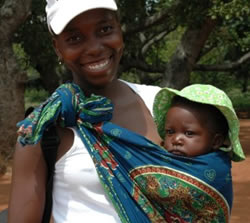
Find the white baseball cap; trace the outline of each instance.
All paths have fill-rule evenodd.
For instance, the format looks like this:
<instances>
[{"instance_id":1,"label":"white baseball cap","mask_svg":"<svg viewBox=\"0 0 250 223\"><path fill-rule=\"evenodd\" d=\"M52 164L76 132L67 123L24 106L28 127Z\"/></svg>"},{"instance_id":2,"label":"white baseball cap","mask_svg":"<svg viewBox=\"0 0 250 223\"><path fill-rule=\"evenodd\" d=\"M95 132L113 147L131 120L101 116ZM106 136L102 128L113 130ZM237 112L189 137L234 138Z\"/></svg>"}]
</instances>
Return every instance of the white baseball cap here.
<instances>
[{"instance_id":1,"label":"white baseball cap","mask_svg":"<svg viewBox=\"0 0 250 223\"><path fill-rule=\"evenodd\" d=\"M115 11L117 10L117 6L115 0L47 0L47 4L45 10L46 10L47 18L47 22L49 29L53 31L53 33L57 35L60 34L70 21L77 16L82 13L89 10L93 9L102 8L111 10Z\"/></svg>"}]
</instances>

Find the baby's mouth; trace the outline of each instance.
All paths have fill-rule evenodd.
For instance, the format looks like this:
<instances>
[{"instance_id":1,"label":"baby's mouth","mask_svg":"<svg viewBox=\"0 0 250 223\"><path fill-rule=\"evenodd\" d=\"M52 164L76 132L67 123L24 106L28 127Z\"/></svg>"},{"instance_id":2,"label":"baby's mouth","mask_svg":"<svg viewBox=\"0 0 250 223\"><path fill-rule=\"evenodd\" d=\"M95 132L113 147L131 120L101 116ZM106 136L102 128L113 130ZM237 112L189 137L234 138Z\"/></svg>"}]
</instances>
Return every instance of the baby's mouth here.
<instances>
[{"instance_id":1,"label":"baby's mouth","mask_svg":"<svg viewBox=\"0 0 250 223\"><path fill-rule=\"evenodd\" d=\"M175 155L181 156L185 156L187 155L183 152L179 150L171 150L173 151L168 151L171 153Z\"/></svg>"}]
</instances>

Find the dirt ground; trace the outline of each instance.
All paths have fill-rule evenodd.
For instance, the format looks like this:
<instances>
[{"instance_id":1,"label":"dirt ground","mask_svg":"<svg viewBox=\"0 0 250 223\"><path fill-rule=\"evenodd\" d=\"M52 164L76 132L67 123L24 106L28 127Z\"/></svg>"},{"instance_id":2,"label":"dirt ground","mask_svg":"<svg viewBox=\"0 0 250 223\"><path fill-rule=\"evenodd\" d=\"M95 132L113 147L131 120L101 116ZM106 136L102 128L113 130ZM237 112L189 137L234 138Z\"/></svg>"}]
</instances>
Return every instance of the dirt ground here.
<instances>
[{"instance_id":1,"label":"dirt ground","mask_svg":"<svg viewBox=\"0 0 250 223\"><path fill-rule=\"evenodd\" d=\"M233 163L232 173L233 177L234 191L234 200L232 212L231 219L230 223L245 223L250 222L249 205L250 207L250 175L248 171L250 171L250 119L243 119L239 121L241 126L240 135L241 143L244 149L247 159L243 162ZM7 208L9 192L10 188L11 168L9 168L6 174L0 177L0 211Z\"/></svg>"},{"instance_id":2,"label":"dirt ground","mask_svg":"<svg viewBox=\"0 0 250 223\"><path fill-rule=\"evenodd\" d=\"M250 208L249 209L250 203L250 175L248 171L250 171L250 120L241 120L240 125L241 123L240 137L241 143L245 153L246 157L247 157L245 161L237 163L234 162L232 166L232 172L234 185L234 197L232 213L231 218L231 223L246 223L250 222L250 216L249 212Z\"/></svg>"}]
</instances>

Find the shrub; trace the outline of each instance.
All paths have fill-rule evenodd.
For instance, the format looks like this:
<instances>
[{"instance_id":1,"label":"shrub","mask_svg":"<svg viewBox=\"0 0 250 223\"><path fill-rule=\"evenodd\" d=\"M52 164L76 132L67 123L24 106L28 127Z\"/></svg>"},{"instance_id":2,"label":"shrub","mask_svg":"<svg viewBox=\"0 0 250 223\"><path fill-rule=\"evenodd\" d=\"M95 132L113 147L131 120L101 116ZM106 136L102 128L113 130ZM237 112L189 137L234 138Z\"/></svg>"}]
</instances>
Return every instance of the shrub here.
<instances>
[{"instance_id":1,"label":"shrub","mask_svg":"<svg viewBox=\"0 0 250 223\"><path fill-rule=\"evenodd\" d=\"M42 89L28 88L27 90L26 88L25 95L25 107L28 108L30 106L36 106L47 99L49 95L49 94L46 90Z\"/></svg>"},{"instance_id":2,"label":"shrub","mask_svg":"<svg viewBox=\"0 0 250 223\"><path fill-rule=\"evenodd\" d=\"M237 111L250 111L250 92L248 92L242 93L240 89L232 89L228 94L232 101L235 109Z\"/></svg>"}]
</instances>

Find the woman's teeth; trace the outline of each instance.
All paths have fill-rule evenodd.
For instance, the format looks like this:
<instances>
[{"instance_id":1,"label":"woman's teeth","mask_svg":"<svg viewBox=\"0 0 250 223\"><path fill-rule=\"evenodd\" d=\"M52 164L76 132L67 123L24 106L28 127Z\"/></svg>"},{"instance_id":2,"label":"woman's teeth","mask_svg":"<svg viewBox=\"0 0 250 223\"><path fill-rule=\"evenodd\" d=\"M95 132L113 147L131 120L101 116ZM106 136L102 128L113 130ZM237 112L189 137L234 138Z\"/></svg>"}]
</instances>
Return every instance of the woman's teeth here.
<instances>
[{"instance_id":1,"label":"woman's teeth","mask_svg":"<svg viewBox=\"0 0 250 223\"><path fill-rule=\"evenodd\" d=\"M108 58L107 60L100 62L102 63L97 63L90 65L86 66L89 68L87 69L94 70L98 70L103 69L107 64L108 66L109 60Z\"/></svg>"}]
</instances>

